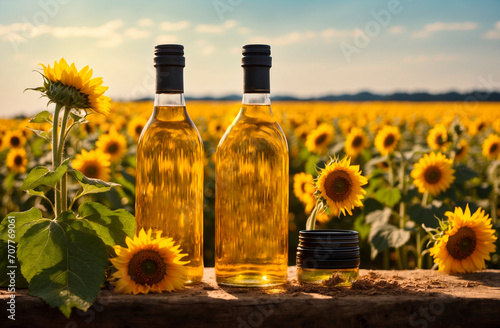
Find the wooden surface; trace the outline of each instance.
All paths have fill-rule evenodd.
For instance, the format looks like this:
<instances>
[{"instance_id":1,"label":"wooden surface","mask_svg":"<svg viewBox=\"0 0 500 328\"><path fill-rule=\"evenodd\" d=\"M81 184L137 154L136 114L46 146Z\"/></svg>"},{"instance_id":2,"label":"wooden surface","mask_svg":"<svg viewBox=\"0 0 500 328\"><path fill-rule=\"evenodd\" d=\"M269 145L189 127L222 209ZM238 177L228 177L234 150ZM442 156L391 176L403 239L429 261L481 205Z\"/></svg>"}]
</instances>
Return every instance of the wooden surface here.
<instances>
[{"instance_id":1,"label":"wooden surface","mask_svg":"<svg viewBox=\"0 0 500 328\"><path fill-rule=\"evenodd\" d=\"M289 267L289 284L281 288L267 289L221 288L215 283L213 267L205 269L203 283L179 292L168 294L128 295L117 294L109 290L103 290L92 308L85 313L74 311L69 321L57 310L48 307L43 301L27 295L27 290L19 291L16 300L16 321L8 320L5 301L9 296L5 289L0 289L0 327L214 327L429 327L500 327L500 270L488 270L474 274L460 275L447 275L428 270L396 271L376 271L360 270L360 277L367 285L359 284L356 289L334 288L311 288L298 285L296 281L295 268Z\"/></svg>"}]
</instances>

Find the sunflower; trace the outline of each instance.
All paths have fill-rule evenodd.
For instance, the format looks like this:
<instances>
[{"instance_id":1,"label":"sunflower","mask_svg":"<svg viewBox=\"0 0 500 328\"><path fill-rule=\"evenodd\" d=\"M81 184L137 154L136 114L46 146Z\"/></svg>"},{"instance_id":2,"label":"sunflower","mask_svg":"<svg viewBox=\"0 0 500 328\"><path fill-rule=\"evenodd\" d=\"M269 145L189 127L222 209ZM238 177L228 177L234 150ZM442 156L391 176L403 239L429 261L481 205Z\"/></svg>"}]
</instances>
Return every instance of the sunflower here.
<instances>
[{"instance_id":1,"label":"sunflower","mask_svg":"<svg viewBox=\"0 0 500 328\"><path fill-rule=\"evenodd\" d=\"M302 202L306 204L310 201L310 198L312 198L315 191L313 177L311 174L307 174L303 172L295 174L293 179L294 181L293 186L293 190L296 197Z\"/></svg>"},{"instance_id":2,"label":"sunflower","mask_svg":"<svg viewBox=\"0 0 500 328\"><path fill-rule=\"evenodd\" d=\"M13 130L6 132L3 138L2 143L3 147L6 148L23 148L26 142L26 139L21 130Z\"/></svg>"},{"instance_id":3,"label":"sunflower","mask_svg":"<svg viewBox=\"0 0 500 328\"><path fill-rule=\"evenodd\" d=\"M334 130L333 126L327 123L322 123L314 130L308 135L305 144L307 148L310 152L317 153L325 153L329 145L333 139L334 134Z\"/></svg>"},{"instance_id":4,"label":"sunflower","mask_svg":"<svg viewBox=\"0 0 500 328\"><path fill-rule=\"evenodd\" d=\"M461 140L457 147L455 154L455 161L459 162L462 161L468 157L470 147L468 143L465 139L461 139Z\"/></svg>"},{"instance_id":5,"label":"sunflower","mask_svg":"<svg viewBox=\"0 0 500 328\"><path fill-rule=\"evenodd\" d=\"M440 153L431 153L429 154L425 154L414 167L411 173L412 178L414 179L414 183L418 188L421 193L428 192L432 195L435 196L448 189L455 179L454 174L455 170L452 167L452 160L446 158L446 156Z\"/></svg>"},{"instance_id":6,"label":"sunflower","mask_svg":"<svg viewBox=\"0 0 500 328\"><path fill-rule=\"evenodd\" d=\"M353 127L346 137L345 146L345 153L353 158L355 158L367 147L369 142L367 137L363 130L355 127Z\"/></svg>"},{"instance_id":7,"label":"sunflower","mask_svg":"<svg viewBox=\"0 0 500 328\"><path fill-rule=\"evenodd\" d=\"M386 125L377 133L375 140L375 145L376 147L382 155L387 155L393 152L396 148L401 137L400 132L398 128L399 127Z\"/></svg>"},{"instance_id":8,"label":"sunflower","mask_svg":"<svg viewBox=\"0 0 500 328\"><path fill-rule=\"evenodd\" d=\"M116 291L131 294L155 292L160 293L164 291L170 292L183 289L186 277L186 269L185 264L190 262L180 260L188 254L181 254L180 245L175 246L172 238L161 237L161 231L156 232L156 236L152 239L152 231L150 228L147 233L142 228L138 235L133 238L126 237L127 248L118 245L114 246L117 257L109 259L118 271L112 274L111 279Z\"/></svg>"},{"instance_id":9,"label":"sunflower","mask_svg":"<svg viewBox=\"0 0 500 328\"><path fill-rule=\"evenodd\" d=\"M119 162L127 152L127 142L125 136L120 134L112 127L108 134L102 134L98 139L96 143L97 148L103 152L109 155L111 162Z\"/></svg>"},{"instance_id":10,"label":"sunflower","mask_svg":"<svg viewBox=\"0 0 500 328\"><path fill-rule=\"evenodd\" d=\"M147 122L146 118L145 118L141 116L136 116L129 122L127 126L127 130L128 134L132 137L134 141L138 142L139 139L142 131L145 126Z\"/></svg>"},{"instance_id":11,"label":"sunflower","mask_svg":"<svg viewBox=\"0 0 500 328\"><path fill-rule=\"evenodd\" d=\"M221 139L224 133L225 133L225 129L224 126L220 120L216 119L212 119L209 123L208 126L208 130L209 134L213 139L217 140Z\"/></svg>"},{"instance_id":12,"label":"sunflower","mask_svg":"<svg viewBox=\"0 0 500 328\"><path fill-rule=\"evenodd\" d=\"M445 151L448 147L450 144L447 128L442 124L437 124L435 127L430 130L427 138L427 142L430 148L436 150Z\"/></svg>"},{"instance_id":13,"label":"sunflower","mask_svg":"<svg viewBox=\"0 0 500 328\"><path fill-rule=\"evenodd\" d=\"M350 157L346 156L341 161L335 160L330 161L320 173L316 185L319 195L326 203L332 213L341 212L345 215L345 210L352 216L352 209L357 206L363 206L361 201L367 192L360 186L367 184L367 178L361 175L358 165L350 165Z\"/></svg>"},{"instance_id":14,"label":"sunflower","mask_svg":"<svg viewBox=\"0 0 500 328\"><path fill-rule=\"evenodd\" d=\"M494 160L496 158L500 155L500 137L496 134L490 134L487 139L483 142L482 148L482 152L485 157L490 160Z\"/></svg>"},{"instance_id":15,"label":"sunflower","mask_svg":"<svg viewBox=\"0 0 500 328\"><path fill-rule=\"evenodd\" d=\"M24 148L12 148L7 155L6 161L6 165L9 170L16 173L24 173L26 170L27 161L27 157L26 152Z\"/></svg>"},{"instance_id":16,"label":"sunflower","mask_svg":"<svg viewBox=\"0 0 500 328\"><path fill-rule=\"evenodd\" d=\"M72 162L72 167L77 170L84 174L86 177L108 181L110 176L110 158L108 154L106 154L99 150L92 150L88 152L83 149L81 154L76 155L75 159Z\"/></svg>"},{"instance_id":17,"label":"sunflower","mask_svg":"<svg viewBox=\"0 0 500 328\"><path fill-rule=\"evenodd\" d=\"M439 271L443 271L447 273L460 273L473 272L477 270L481 270L485 268L485 260L490 260L490 253L497 251L496 250L495 242L498 237L494 236L495 231L492 227L491 220L480 207L472 216L468 204L464 212L461 208L456 207L454 212L449 211L445 213L448 219L448 227L437 239L434 245L430 250L430 255L434 257L434 262L439 265Z\"/></svg>"},{"instance_id":18,"label":"sunflower","mask_svg":"<svg viewBox=\"0 0 500 328\"><path fill-rule=\"evenodd\" d=\"M482 131L486 129L487 125L485 121L479 118L478 118L473 121L470 122L468 126L468 132L470 136L474 136Z\"/></svg>"},{"instance_id":19,"label":"sunflower","mask_svg":"<svg viewBox=\"0 0 500 328\"><path fill-rule=\"evenodd\" d=\"M311 129L309 125L307 124L303 124L294 129L294 135L304 142L306 141L309 133Z\"/></svg>"},{"instance_id":20,"label":"sunflower","mask_svg":"<svg viewBox=\"0 0 500 328\"><path fill-rule=\"evenodd\" d=\"M52 101L70 108L85 109L89 109L97 113L108 115L110 110L110 98L102 94L109 88L102 86L102 78L92 78L93 71L87 66L78 71L73 63L69 66L63 57L59 62L54 62L54 68L40 64L43 68L44 74L46 81L44 87L37 89L44 93Z\"/></svg>"}]
</instances>

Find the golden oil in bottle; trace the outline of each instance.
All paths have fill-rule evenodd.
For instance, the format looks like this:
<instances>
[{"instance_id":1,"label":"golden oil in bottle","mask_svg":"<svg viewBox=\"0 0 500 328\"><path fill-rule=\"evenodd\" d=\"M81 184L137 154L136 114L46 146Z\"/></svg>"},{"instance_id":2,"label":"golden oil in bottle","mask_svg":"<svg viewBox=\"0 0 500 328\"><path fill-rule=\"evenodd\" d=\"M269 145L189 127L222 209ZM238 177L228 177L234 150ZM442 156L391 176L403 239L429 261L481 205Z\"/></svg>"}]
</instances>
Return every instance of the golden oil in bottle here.
<instances>
[{"instance_id":1,"label":"golden oil in bottle","mask_svg":"<svg viewBox=\"0 0 500 328\"><path fill-rule=\"evenodd\" d=\"M154 110L141 135L137 148L136 211L137 231L142 228L163 231L162 236L171 237L187 256L182 259L190 261L187 265L187 284L199 283L202 278L203 270L203 145L199 132L189 117L184 103L182 70L184 66L183 47L179 45L157 45L155 51L155 65L157 72L157 89Z\"/></svg>"},{"instance_id":2,"label":"golden oil in bottle","mask_svg":"<svg viewBox=\"0 0 500 328\"><path fill-rule=\"evenodd\" d=\"M219 143L216 154L216 241L216 278L219 285L250 287L261 287L278 285L286 283L287 277L288 249L288 210L289 186L288 149L285 136L272 114L269 93L269 70L271 66L270 47L265 45L247 45L243 51L243 64L245 77L243 103L240 112Z\"/></svg>"}]
</instances>

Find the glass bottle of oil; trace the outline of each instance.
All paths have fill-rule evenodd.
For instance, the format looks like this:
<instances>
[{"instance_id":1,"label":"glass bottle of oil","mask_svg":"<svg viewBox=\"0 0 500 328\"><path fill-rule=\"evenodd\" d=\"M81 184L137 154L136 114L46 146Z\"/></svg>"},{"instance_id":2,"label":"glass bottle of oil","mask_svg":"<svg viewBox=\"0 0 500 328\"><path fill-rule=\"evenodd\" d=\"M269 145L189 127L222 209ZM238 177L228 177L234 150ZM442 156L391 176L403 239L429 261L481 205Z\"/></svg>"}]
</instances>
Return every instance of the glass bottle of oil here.
<instances>
[{"instance_id":1,"label":"glass bottle of oil","mask_svg":"<svg viewBox=\"0 0 500 328\"><path fill-rule=\"evenodd\" d=\"M187 265L187 285L201 282L203 271L203 146L200 134L188 115L186 110L183 92L183 68L185 64L183 45L157 45L155 49L156 91L153 113L142 132L137 148L136 213L137 229L157 229L163 231L163 236L171 237L188 256L182 259L191 261Z\"/></svg>"},{"instance_id":2,"label":"glass bottle of oil","mask_svg":"<svg viewBox=\"0 0 500 328\"><path fill-rule=\"evenodd\" d=\"M217 283L221 285L248 287L261 287L278 285L286 283L287 277L288 247L288 212L289 186L288 149L286 139L271 110L269 74L271 64L270 49L269 45L247 45L243 47L244 90L242 106L239 114L225 133L217 148L216 157L216 179L215 266Z\"/></svg>"}]
</instances>

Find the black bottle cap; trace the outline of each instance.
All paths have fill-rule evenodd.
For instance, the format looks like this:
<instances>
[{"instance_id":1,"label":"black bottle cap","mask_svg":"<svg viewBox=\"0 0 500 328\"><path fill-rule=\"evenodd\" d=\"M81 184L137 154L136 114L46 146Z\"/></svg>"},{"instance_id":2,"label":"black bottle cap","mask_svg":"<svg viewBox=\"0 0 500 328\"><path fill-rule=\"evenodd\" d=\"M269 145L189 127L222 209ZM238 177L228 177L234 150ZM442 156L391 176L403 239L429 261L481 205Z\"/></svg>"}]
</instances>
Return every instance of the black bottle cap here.
<instances>
[{"instance_id":1,"label":"black bottle cap","mask_svg":"<svg viewBox=\"0 0 500 328\"><path fill-rule=\"evenodd\" d=\"M156 93L184 93L183 84L183 69L185 66L184 47L182 45L172 44L165 44L161 45L156 45L155 50L154 65L156 68Z\"/></svg>"},{"instance_id":2,"label":"black bottle cap","mask_svg":"<svg viewBox=\"0 0 500 328\"><path fill-rule=\"evenodd\" d=\"M243 45L243 51L242 66L244 69L244 93L270 93L270 79L269 70L272 65L271 50L269 45L257 44Z\"/></svg>"}]
</instances>

